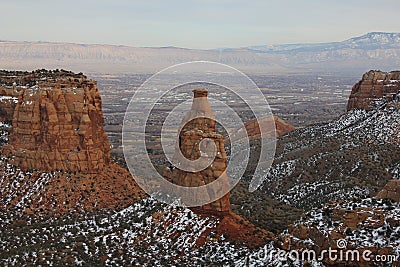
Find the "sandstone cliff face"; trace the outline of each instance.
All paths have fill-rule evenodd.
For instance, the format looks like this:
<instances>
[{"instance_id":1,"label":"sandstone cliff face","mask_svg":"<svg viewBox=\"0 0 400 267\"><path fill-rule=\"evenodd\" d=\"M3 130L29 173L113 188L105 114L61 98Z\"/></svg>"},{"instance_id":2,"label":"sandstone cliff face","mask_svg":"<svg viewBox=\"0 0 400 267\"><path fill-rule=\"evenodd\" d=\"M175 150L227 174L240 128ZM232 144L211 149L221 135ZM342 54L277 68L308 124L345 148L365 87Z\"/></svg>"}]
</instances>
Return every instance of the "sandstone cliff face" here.
<instances>
[{"instance_id":1,"label":"sandstone cliff face","mask_svg":"<svg viewBox=\"0 0 400 267\"><path fill-rule=\"evenodd\" d=\"M89 80L83 75L65 71L53 71L40 70L32 72L12 72L0 71L0 110L8 112L1 113L2 119L12 121L8 143L0 148L3 157L0 161L0 209L16 208L31 212L62 213L79 209L86 210L105 208L123 208L144 197L144 193L134 181L130 173L110 160L110 146L103 125L103 118L100 95L95 81ZM14 106L7 105L1 99L13 100Z\"/></svg>"},{"instance_id":2,"label":"sandstone cliff face","mask_svg":"<svg viewBox=\"0 0 400 267\"><path fill-rule=\"evenodd\" d=\"M207 99L208 92L203 89L198 89L193 91L194 97L191 110L186 114L182 121L181 129L179 137L179 143L176 148L174 159L179 158L178 154L179 150L185 158L193 161L199 159L202 154L210 155L216 154L215 158L209 166L203 170L191 172L176 168L171 172L166 171L164 175L175 184L187 187L196 187L208 184L219 178L225 180L224 185L229 189L228 178L225 173L226 165L226 154L222 135L215 133L215 127L216 123L214 114ZM215 212L223 214L230 212L230 194L228 193L221 198L208 204L198 208L195 210L211 213ZM190 196L194 198L206 198L209 196ZM201 142L206 139L208 141Z\"/></svg>"},{"instance_id":3,"label":"sandstone cliff face","mask_svg":"<svg viewBox=\"0 0 400 267\"><path fill-rule=\"evenodd\" d=\"M10 136L9 144L3 148L3 154L14 157L13 163L25 170L32 169L47 171L61 170L66 171L91 173L100 172L110 161L110 147L103 126L104 120L101 108L101 100L96 83L82 75L65 72L54 73L43 71L39 71L32 74L20 73L11 77L7 79L3 78L14 85L3 84L3 91L8 90L18 91L18 100L14 109L12 120L13 129Z\"/></svg>"},{"instance_id":4,"label":"sandstone cliff face","mask_svg":"<svg viewBox=\"0 0 400 267\"><path fill-rule=\"evenodd\" d=\"M400 71L385 72L379 71L375 71L371 70L363 75L362 79L357 83L353 86L351 94L348 101L347 108L348 111L354 109L362 109L369 110L374 109L373 100L380 98L385 98L389 101L398 101L400 96Z\"/></svg>"}]
</instances>

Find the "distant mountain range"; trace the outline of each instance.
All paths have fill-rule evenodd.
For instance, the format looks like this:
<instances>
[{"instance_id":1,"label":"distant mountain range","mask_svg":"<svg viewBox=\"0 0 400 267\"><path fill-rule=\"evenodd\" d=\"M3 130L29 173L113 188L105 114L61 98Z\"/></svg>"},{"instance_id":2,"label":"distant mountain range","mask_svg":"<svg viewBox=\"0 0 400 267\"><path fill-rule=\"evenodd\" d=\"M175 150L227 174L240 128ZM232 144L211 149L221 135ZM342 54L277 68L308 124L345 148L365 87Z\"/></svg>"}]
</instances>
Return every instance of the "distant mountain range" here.
<instances>
[{"instance_id":1,"label":"distant mountain range","mask_svg":"<svg viewBox=\"0 0 400 267\"><path fill-rule=\"evenodd\" d=\"M371 32L365 35L358 37L353 38L340 42L321 43L309 44L292 44L272 45L252 46L246 47L251 51L255 52L276 53L288 53L289 51L293 53L308 52L317 52L334 51L346 49L376 50L381 49L400 49L400 33Z\"/></svg>"},{"instance_id":2,"label":"distant mountain range","mask_svg":"<svg viewBox=\"0 0 400 267\"><path fill-rule=\"evenodd\" d=\"M40 68L61 68L90 73L153 73L171 65L189 61L204 60L219 62L233 66L247 73L271 74L313 72L344 72L358 74L373 69L389 70L400 69L400 33L373 32L362 36L339 42L308 44L290 44L251 46L240 48L229 48L205 50L170 47L156 47L152 48L94 44L53 43L47 42L24 42L0 41L0 69L9 69L30 70Z\"/></svg>"}]
</instances>

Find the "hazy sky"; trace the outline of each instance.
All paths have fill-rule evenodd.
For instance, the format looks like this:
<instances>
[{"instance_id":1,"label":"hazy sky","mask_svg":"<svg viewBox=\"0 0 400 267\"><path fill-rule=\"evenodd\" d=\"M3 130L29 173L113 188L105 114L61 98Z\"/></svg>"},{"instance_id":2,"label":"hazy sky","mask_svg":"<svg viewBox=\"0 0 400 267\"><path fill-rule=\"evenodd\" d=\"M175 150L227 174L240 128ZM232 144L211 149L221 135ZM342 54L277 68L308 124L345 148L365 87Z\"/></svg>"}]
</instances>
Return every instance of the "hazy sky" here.
<instances>
[{"instance_id":1,"label":"hazy sky","mask_svg":"<svg viewBox=\"0 0 400 267\"><path fill-rule=\"evenodd\" d=\"M273 0L181 0L117 0L113 1L97 0L71 0L67 1L47 0L0 0L0 40L52 41L82 43L101 43L137 46L172 46L196 48L238 47L252 45L287 43L340 41L374 31L400 32L398 0L371 1L367 0Z\"/></svg>"}]
</instances>

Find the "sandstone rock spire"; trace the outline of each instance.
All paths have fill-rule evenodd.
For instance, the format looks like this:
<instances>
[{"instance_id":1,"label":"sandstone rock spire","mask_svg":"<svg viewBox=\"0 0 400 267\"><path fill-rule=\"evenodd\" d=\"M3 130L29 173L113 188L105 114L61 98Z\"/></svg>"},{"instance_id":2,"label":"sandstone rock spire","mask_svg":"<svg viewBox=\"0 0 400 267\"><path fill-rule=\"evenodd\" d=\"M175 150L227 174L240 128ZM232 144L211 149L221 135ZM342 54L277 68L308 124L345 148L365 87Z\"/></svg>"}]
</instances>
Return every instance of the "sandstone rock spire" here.
<instances>
[{"instance_id":1,"label":"sandstone rock spire","mask_svg":"<svg viewBox=\"0 0 400 267\"><path fill-rule=\"evenodd\" d=\"M187 187L196 187L208 184L218 179L222 179L223 183L222 188L215 188L214 192L208 191L207 195L195 196L187 196L183 197L210 199L220 191L229 188L228 178L226 174L226 154L222 135L215 133L215 127L216 123L215 116L207 99L208 91L202 88L193 90L194 96L192 106L183 119L180 128L179 136L174 156L174 160L180 168L175 168L170 172L165 175L175 184ZM222 197L210 203L193 209L199 212L215 214L227 214L230 210L229 192ZM201 166L198 172L195 167L199 167L202 163L194 163L201 158L209 160L207 166Z\"/></svg>"}]
</instances>

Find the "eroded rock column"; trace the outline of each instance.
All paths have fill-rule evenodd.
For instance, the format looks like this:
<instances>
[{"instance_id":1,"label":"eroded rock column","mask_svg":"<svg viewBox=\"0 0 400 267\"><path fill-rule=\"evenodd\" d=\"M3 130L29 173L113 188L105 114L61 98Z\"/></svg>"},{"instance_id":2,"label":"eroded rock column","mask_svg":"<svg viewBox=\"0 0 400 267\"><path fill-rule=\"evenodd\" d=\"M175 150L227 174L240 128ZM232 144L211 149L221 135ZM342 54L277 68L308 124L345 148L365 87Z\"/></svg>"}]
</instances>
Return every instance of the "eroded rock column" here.
<instances>
[{"instance_id":1,"label":"eroded rock column","mask_svg":"<svg viewBox=\"0 0 400 267\"><path fill-rule=\"evenodd\" d=\"M211 198L223 190L229 192L222 197L208 204L193 209L199 212L218 214L224 214L230 212L229 187L228 178L226 174L226 154L222 135L215 133L215 127L216 123L215 116L207 99L208 91L204 89L193 90L194 96L192 106L188 113L183 118L180 128L179 136L175 150L174 161L178 167L169 172L166 176L175 184L187 187L199 187L213 182L220 178L222 182L222 186L214 187L206 193L208 195L196 196L184 196L190 198ZM204 165L205 161L209 164Z\"/></svg>"}]
</instances>

